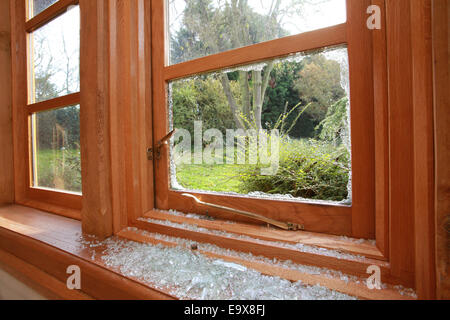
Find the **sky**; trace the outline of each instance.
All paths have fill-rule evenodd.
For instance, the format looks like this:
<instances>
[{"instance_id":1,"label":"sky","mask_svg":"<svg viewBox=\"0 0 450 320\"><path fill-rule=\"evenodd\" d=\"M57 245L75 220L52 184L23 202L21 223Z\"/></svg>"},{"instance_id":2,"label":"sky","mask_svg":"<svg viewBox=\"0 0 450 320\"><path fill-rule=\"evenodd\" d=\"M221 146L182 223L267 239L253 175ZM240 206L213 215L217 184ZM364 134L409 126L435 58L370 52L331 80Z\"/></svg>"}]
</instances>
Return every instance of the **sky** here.
<instances>
[{"instance_id":1,"label":"sky","mask_svg":"<svg viewBox=\"0 0 450 320\"><path fill-rule=\"evenodd\" d=\"M64 87L66 76L66 71L67 55L70 59L69 67L72 73L69 90L71 93L79 91L79 58L80 36L80 15L79 6L71 6L66 12L42 27L33 32L34 43L33 47L36 55L34 64L35 72L46 70L49 65L51 67L51 71L54 75L50 79L60 90ZM43 53L43 58L38 65L36 62L38 52ZM64 51L64 41L66 46L66 54ZM65 92L60 95L65 95Z\"/></svg>"},{"instance_id":2,"label":"sky","mask_svg":"<svg viewBox=\"0 0 450 320\"><path fill-rule=\"evenodd\" d=\"M285 18L282 24L284 28L292 35L300 33L319 29L343 23L346 21L346 0L306 0L302 11L302 15L296 14ZM170 6L169 16L171 28L175 32L181 25L181 18L180 14L183 10L185 6L185 0L169 0ZM248 0L249 5L257 12L261 14L266 15L270 9L271 0ZM282 0L282 7L286 8L291 4L292 0ZM217 4L222 3L228 0L215 0Z\"/></svg>"},{"instance_id":3,"label":"sky","mask_svg":"<svg viewBox=\"0 0 450 320\"><path fill-rule=\"evenodd\" d=\"M45 37L47 41L45 42L47 54L47 60L42 62L45 67L49 62L49 58L53 59L51 63L56 73L51 80L60 88L65 79L64 72L56 70L65 68L65 62L62 44L62 39L65 40L68 53L72 56L71 63L71 68L75 68L79 67L79 46L80 18L78 6L72 6L67 12L36 31L35 35L41 37ZM282 23L283 27L292 35L331 26L346 22L346 0L305 0L306 3L302 10L302 14L293 14L292 16L286 17ZM182 20L182 14L185 4L185 0L168 0L170 4L169 9L169 22L172 33L181 27ZM251 7L257 12L261 14L267 14L270 8L271 0L248 0ZM288 7L292 0L282 0L282 7ZM78 84L74 84L72 88L73 93L79 89ZM230 0L214 0L218 4Z\"/></svg>"}]
</instances>

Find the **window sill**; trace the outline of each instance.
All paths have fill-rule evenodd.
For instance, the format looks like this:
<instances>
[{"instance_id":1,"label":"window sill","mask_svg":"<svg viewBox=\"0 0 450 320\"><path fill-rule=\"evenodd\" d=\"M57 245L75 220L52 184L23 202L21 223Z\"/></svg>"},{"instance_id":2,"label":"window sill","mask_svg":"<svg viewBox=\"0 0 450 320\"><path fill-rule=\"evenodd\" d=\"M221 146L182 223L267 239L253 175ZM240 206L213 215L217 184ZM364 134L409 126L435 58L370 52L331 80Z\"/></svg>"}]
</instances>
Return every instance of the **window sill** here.
<instances>
[{"instance_id":1,"label":"window sill","mask_svg":"<svg viewBox=\"0 0 450 320\"><path fill-rule=\"evenodd\" d=\"M68 218L76 220L81 221L81 210L76 209L72 209L58 205L50 204L51 203L30 199L22 200L17 201L17 204L27 207L48 212Z\"/></svg>"},{"instance_id":2,"label":"window sill","mask_svg":"<svg viewBox=\"0 0 450 320\"><path fill-rule=\"evenodd\" d=\"M52 299L144 299L148 300L175 299L171 295L149 287L134 280L124 277L116 271L105 266L99 256L92 260L93 250L98 250L102 248L86 248L80 243L81 231L81 222L71 219L47 213L34 209L17 205L0 208L0 264L13 274L39 290L45 296ZM82 291L67 290L66 283L68 276L66 270L69 265L79 265L82 275Z\"/></svg>"},{"instance_id":3,"label":"window sill","mask_svg":"<svg viewBox=\"0 0 450 320\"><path fill-rule=\"evenodd\" d=\"M368 241L356 241L350 238L331 235L302 231L287 231L273 227L267 227L260 224L255 224L239 222L232 222L225 220L212 218L211 220L194 218L187 216L171 214L167 212L157 210L153 210L144 215L144 219L167 221L179 224L183 224L205 228L210 230L223 231L240 236L247 236L256 239L294 244L301 243L305 245L309 245L332 250L338 250L344 253L359 255L378 260L387 260L376 246L376 245Z\"/></svg>"},{"instance_id":4,"label":"window sill","mask_svg":"<svg viewBox=\"0 0 450 320\"><path fill-rule=\"evenodd\" d=\"M34 288L41 289L42 294L52 299L174 299L169 293L154 289L136 279L125 277L118 270L114 270L104 264L101 258L102 247L86 247L82 242L81 222L75 220L47 213L34 209L17 205L0 208L0 264L21 277L27 283L32 283ZM261 262L249 261L232 256L208 252L201 252L206 256L240 264L268 275L277 276L293 281L301 281L306 284L313 285L319 284L334 290L364 299L413 299L402 295L390 285L382 290L369 290L363 281L356 282L343 280L338 277L331 278L320 274L313 275ZM129 228L118 233L119 237L143 243L162 244L169 247L177 245L168 241L158 240L142 230L135 230ZM66 270L69 265L78 265L82 273L82 291L72 291L67 289L65 284L68 276ZM366 264L360 264L342 260L352 269L359 270L365 268ZM332 261L316 255L308 258L317 260ZM388 262L379 261L378 263L389 269ZM375 262L375 259L368 259L366 263ZM217 240L208 235L210 242ZM173 232L169 227L166 232ZM251 228L245 231L250 232Z\"/></svg>"},{"instance_id":5,"label":"window sill","mask_svg":"<svg viewBox=\"0 0 450 320\"><path fill-rule=\"evenodd\" d=\"M367 242L357 243L352 239L329 235L300 231L286 231L252 224L236 222L231 223L224 220L216 220L212 221L171 214L166 212L153 210L144 215L144 217L135 221L132 226L149 234L160 234L172 237L187 239L201 243L210 243L222 248L242 252L249 252L256 256L262 256L270 259L289 260L295 263L334 270L350 275L365 279L368 277L367 268L374 265L380 268L382 281L393 284L401 284L412 288L412 284L399 283L397 279L392 278L389 264L375 245ZM136 241L140 238L130 234L131 229L121 231L118 235Z\"/></svg>"}]
</instances>

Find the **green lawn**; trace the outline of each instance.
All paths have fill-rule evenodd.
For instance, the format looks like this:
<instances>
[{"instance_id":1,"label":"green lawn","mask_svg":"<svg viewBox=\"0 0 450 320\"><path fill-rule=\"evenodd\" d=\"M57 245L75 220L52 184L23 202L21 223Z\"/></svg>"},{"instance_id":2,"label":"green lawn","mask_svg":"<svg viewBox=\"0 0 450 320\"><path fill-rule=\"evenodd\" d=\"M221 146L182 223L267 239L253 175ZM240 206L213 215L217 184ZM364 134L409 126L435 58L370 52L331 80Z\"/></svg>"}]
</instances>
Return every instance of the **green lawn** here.
<instances>
[{"instance_id":1,"label":"green lawn","mask_svg":"<svg viewBox=\"0 0 450 320\"><path fill-rule=\"evenodd\" d=\"M267 193L286 194L306 198L339 201L347 197L348 171L344 168L347 157L333 151L335 147L331 146L318 146L297 142L291 142L288 148L281 148L280 168L275 176L261 176L257 165L221 164L178 164L176 168L177 183L186 189L219 192L233 192L243 194L253 191L259 191ZM78 150L39 150L37 158L38 186L55 189L60 189L75 192L81 192L81 177L80 158Z\"/></svg>"},{"instance_id":2,"label":"green lawn","mask_svg":"<svg viewBox=\"0 0 450 320\"><path fill-rule=\"evenodd\" d=\"M80 165L79 150L60 150L43 149L38 150L37 159L37 168L38 186L46 188L55 188L75 192L81 192L81 176Z\"/></svg>"},{"instance_id":3,"label":"green lawn","mask_svg":"<svg viewBox=\"0 0 450 320\"><path fill-rule=\"evenodd\" d=\"M229 165L225 164L221 165L219 164L209 165L205 164L199 165L182 164L177 166L177 177L178 183L186 189L203 190L219 192L241 192L241 181L239 178L240 171L246 166L240 165Z\"/></svg>"},{"instance_id":4,"label":"green lawn","mask_svg":"<svg viewBox=\"0 0 450 320\"><path fill-rule=\"evenodd\" d=\"M349 153L344 146L337 147L330 143L315 141L292 140L280 145L279 156L279 167L276 174L266 176L261 174L260 165L218 164L188 164L190 159L183 159L181 154L175 154L175 163L179 163L176 168L177 181L180 186L186 189L219 192L233 192L241 194L247 194L254 191L270 194L280 194L291 195L295 197L322 200L342 201L348 197L349 164ZM190 157L189 152L183 156Z\"/></svg>"}]
</instances>

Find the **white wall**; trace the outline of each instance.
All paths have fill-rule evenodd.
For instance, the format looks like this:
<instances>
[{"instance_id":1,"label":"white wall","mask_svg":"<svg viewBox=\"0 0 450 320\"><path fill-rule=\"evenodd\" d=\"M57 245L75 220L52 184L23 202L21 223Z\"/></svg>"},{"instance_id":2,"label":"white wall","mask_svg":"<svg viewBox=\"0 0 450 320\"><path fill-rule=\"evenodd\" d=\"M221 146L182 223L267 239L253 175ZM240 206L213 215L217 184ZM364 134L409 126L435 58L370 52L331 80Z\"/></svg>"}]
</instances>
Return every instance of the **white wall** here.
<instances>
[{"instance_id":1,"label":"white wall","mask_svg":"<svg viewBox=\"0 0 450 320\"><path fill-rule=\"evenodd\" d=\"M15 278L4 270L0 268L0 300L46 300L46 298L41 295L33 289L29 287Z\"/></svg>"}]
</instances>

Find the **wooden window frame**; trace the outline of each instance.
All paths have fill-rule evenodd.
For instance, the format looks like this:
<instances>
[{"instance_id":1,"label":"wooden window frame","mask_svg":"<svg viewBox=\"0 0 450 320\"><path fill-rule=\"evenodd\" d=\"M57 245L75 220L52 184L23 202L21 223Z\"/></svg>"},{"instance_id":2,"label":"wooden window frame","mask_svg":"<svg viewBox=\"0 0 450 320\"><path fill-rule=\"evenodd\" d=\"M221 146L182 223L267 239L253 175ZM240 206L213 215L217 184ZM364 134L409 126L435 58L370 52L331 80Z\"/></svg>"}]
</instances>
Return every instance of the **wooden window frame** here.
<instances>
[{"instance_id":1,"label":"wooden window frame","mask_svg":"<svg viewBox=\"0 0 450 320\"><path fill-rule=\"evenodd\" d=\"M375 134L373 69L372 34L365 26L365 12L371 1L355 1L347 0L347 23L261 43L216 54L173 65L168 64L166 26L167 12L162 1L152 1L153 81L154 103L154 132L155 140L161 139L168 133L167 86L169 81L194 75L283 56L295 53L342 45L347 45L350 69L350 97L352 126L352 183L353 194L351 206L328 204L314 204L302 202L259 199L202 192L190 192L205 201L253 212L272 218L304 225L307 231L371 239L375 239ZM169 183L169 171L168 148L164 148L160 161L155 162L155 170L156 208L164 210L172 209L197 213L205 213L188 199L182 196L180 191L170 190ZM209 210L209 214L231 219L243 220L239 217L232 216L220 210Z\"/></svg>"},{"instance_id":2,"label":"wooden window frame","mask_svg":"<svg viewBox=\"0 0 450 320\"><path fill-rule=\"evenodd\" d=\"M152 211L163 200L155 196L154 172L161 169L147 160L146 149L160 138L150 125L158 115L153 109L163 88L164 78L160 72L160 80L152 72L165 57L157 55L165 34L151 27L153 23L164 18L150 9L160 6L160 0L95 0L79 0L81 12L81 103L83 107L80 115L83 180L82 211L67 208L65 200L56 204L48 202L45 196L33 199L26 194L29 165L24 156L29 150L23 140L28 134L28 125L25 120L27 100L23 90L26 80L26 38L25 5L23 0L11 0L13 132L14 154L14 194L16 203L75 218L82 217L82 231L103 238L116 234L120 235L129 226L136 226L139 219ZM358 0L351 3L352 7L359 6L360 16L351 23L365 25L367 17L365 13L368 5L377 4L382 10L382 31L356 30L346 27L346 38L364 40L352 42L355 50L363 50L374 62L351 74L357 78L373 78L373 81L355 81L357 86L372 93L374 113L368 116L373 122L374 133L373 142L374 184L365 189L370 196L368 201L375 213L371 219L351 219L352 230L364 235L367 230L375 231L376 247L380 252L385 272L393 282L416 288L420 299L434 297L435 291L433 208L434 193L433 164L433 120L432 91L433 87L431 49L431 5L440 1L380 0ZM215 236L198 234L208 241L213 241ZM173 229L160 227L162 233L171 233ZM355 264L340 261L348 268L355 268Z\"/></svg>"},{"instance_id":3,"label":"wooden window frame","mask_svg":"<svg viewBox=\"0 0 450 320\"><path fill-rule=\"evenodd\" d=\"M79 193L42 188L33 186L33 168L31 116L34 113L81 104L81 91L41 102L30 104L29 83L29 77L31 49L29 43L31 33L66 12L69 6L78 4L79 0L61 0L50 6L34 17L29 18L29 0L16 0L11 7L12 21L12 35L15 51L12 57L13 101L13 112L15 175L15 199L18 203L53 212L80 220L81 219L82 197Z\"/></svg>"}]
</instances>

